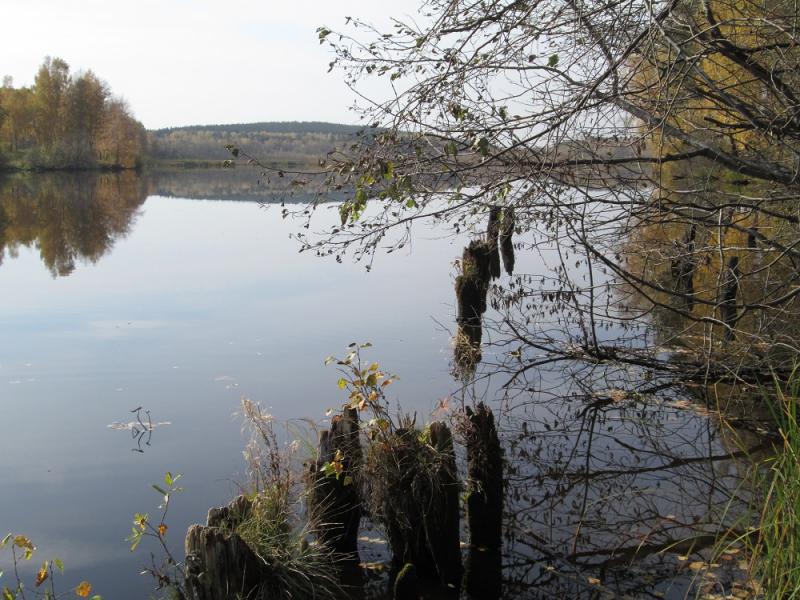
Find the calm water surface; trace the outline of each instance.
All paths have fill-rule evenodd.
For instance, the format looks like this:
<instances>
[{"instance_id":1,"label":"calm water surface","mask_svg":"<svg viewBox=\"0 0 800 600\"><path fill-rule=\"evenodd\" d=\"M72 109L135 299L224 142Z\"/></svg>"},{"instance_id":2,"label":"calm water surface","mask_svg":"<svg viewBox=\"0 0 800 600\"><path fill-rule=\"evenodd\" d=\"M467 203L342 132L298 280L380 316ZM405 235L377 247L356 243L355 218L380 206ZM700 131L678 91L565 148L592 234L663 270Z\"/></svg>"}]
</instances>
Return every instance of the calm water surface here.
<instances>
[{"instance_id":1,"label":"calm water surface","mask_svg":"<svg viewBox=\"0 0 800 600\"><path fill-rule=\"evenodd\" d=\"M301 255L287 235L297 226L254 200L275 200L254 182L254 175L203 172L150 176L16 176L0 182L0 243L5 250L0 268L0 423L0 532L26 533L40 547L40 559L59 555L68 567L63 589L87 578L106 599L146 598L153 582L137 574L148 560L146 549L131 555L124 541L134 512L154 512L159 499L150 487L167 470L182 473L185 492L176 499L167 536L181 555L183 533L190 523L203 521L208 507L226 502L244 479L242 422L235 416L242 395L259 401L280 420L308 417L322 422L326 409L342 403L335 369L322 366L325 355L341 353L350 341L372 341L373 357L402 378L393 393L403 409L427 418L439 401L459 389L450 375L454 261L467 240L441 236L435 229L418 230L412 251L378 256L371 273L361 265ZM725 440L712 420L669 400L644 406L631 399L605 403L586 402L602 373L541 372L536 393L495 402L507 447L509 482L504 580L508 597L592 597L584 572L600 573L612 590L683 597L691 579L674 555L661 550L691 533L694 523L708 524L738 476L737 465L724 459ZM151 438L138 441L117 424L133 421L137 406L159 423ZM522 269L540 270L540 258L521 258ZM496 382L470 391L495 398ZM643 562L632 560L637 548L645 550Z\"/></svg>"}]
</instances>

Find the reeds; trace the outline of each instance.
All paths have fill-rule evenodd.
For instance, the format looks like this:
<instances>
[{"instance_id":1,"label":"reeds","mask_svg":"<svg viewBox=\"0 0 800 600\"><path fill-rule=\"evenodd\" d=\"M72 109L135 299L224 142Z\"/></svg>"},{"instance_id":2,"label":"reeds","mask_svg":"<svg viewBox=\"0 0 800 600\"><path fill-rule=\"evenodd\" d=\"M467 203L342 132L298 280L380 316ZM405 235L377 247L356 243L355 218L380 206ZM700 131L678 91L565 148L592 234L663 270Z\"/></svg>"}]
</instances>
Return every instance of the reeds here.
<instances>
[{"instance_id":1,"label":"reeds","mask_svg":"<svg viewBox=\"0 0 800 600\"><path fill-rule=\"evenodd\" d=\"M747 538L752 562L751 573L766 600L800 598L800 426L797 419L800 394L800 371L796 368L785 385L776 384L774 393L770 399L774 417L778 425L781 443L774 455L762 463L764 467L756 477L761 491L757 534Z\"/></svg>"}]
</instances>

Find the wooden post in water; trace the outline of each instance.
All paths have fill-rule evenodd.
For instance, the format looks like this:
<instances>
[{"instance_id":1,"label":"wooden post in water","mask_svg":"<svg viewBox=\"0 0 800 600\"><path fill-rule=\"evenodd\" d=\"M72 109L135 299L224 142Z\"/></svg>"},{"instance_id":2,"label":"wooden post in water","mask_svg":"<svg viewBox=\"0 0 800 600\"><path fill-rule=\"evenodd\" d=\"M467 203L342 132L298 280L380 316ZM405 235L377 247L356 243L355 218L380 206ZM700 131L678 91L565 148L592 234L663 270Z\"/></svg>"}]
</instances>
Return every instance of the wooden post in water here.
<instances>
[{"instance_id":1,"label":"wooden post in water","mask_svg":"<svg viewBox=\"0 0 800 600\"><path fill-rule=\"evenodd\" d=\"M441 583L444 593L457 597L462 573L459 533L459 485L451 431L444 423L432 423L427 440L413 427L396 429L388 440L375 444L370 452L376 480L367 483L376 486L371 492L375 498L374 515L384 527L392 558L392 574L393 578L407 563L413 564L420 581Z\"/></svg>"},{"instance_id":2,"label":"wooden post in water","mask_svg":"<svg viewBox=\"0 0 800 600\"><path fill-rule=\"evenodd\" d=\"M459 499L460 491L452 433L444 422L435 422L430 425L430 443L442 457L439 473L435 474L439 489L434 489L435 496L431 499L432 513L424 519L428 543L440 581L447 589L454 590L457 598L463 571L461 560L460 541L460 522Z\"/></svg>"},{"instance_id":3,"label":"wooden post in water","mask_svg":"<svg viewBox=\"0 0 800 600\"><path fill-rule=\"evenodd\" d=\"M358 410L345 407L342 414L332 418L330 430L319 432L318 456L310 478L311 483L310 506L315 521L319 529L317 538L336 552L354 559L358 559L357 540L362 510L357 483L357 472L362 462L362 452L360 441ZM335 476L322 473L324 464L337 464L341 465L341 471Z\"/></svg>"},{"instance_id":4,"label":"wooden post in water","mask_svg":"<svg viewBox=\"0 0 800 600\"><path fill-rule=\"evenodd\" d=\"M471 597L489 600L500 598L502 589L502 565L501 556L502 534L502 516L504 495L503 472L502 468L503 456L491 409L483 403L479 403L474 411L468 406L466 410L470 424L466 438L468 479L467 486L467 511L470 536L470 550L468 558L466 576L466 588Z\"/></svg>"},{"instance_id":5,"label":"wooden post in water","mask_svg":"<svg viewBox=\"0 0 800 600\"><path fill-rule=\"evenodd\" d=\"M269 576L269 567L257 556L251 550L234 529L249 513L250 503L244 496L238 496L228 507L212 508L209 512L206 525L193 525L189 528L185 541L186 563L186 588L188 600L221 600L237 598L257 597L262 584Z\"/></svg>"}]
</instances>

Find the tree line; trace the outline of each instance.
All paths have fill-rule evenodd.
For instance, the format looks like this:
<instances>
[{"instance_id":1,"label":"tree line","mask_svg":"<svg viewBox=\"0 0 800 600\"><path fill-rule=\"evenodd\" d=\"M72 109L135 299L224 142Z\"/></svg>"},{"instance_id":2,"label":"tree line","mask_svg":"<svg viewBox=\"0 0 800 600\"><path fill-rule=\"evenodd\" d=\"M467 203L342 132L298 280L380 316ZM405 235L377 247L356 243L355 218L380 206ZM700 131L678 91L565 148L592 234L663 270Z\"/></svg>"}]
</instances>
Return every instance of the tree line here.
<instances>
[{"instance_id":1,"label":"tree line","mask_svg":"<svg viewBox=\"0 0 800 600\"><path fill-rule=\"evenodd\" d=\"M71 73L69 65L63 59L47 57L39 68L32 86L15 88L11 76L4 77L0 91L0 166L37 169L77 169L101 167L122 168L134 168L140 166L147 142L146 132L142 124L134 118L126 102L112 93L107 83L90 70Z\"/></svg>"},{"instance_id":2,"label":"tree line","mask_svg":"<svg viewBox=\"0 0 800 600\"><path fill-rule=\"evenodd\" d=\"M344 146L352 141L361 127L321 122L263 122L261 123L218 125L200 125L161 129L148 132L148 141L151 157L157 160L178 160L182 159L205 160L224 160L232 157L225 146L232 145L240 148L249 155L273 162L284 162L315 163L336 149Z\"/></svg>"}]
</instances>

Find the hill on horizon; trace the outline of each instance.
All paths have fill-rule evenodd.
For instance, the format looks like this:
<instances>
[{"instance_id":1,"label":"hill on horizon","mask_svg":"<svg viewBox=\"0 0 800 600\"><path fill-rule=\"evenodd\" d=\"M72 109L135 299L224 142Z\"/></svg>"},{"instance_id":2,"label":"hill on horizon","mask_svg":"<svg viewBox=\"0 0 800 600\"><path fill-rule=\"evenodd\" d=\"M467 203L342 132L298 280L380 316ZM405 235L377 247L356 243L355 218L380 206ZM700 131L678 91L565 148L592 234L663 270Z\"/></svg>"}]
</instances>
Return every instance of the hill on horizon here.
<instances>
[{"instance_id":1,"label":"hill on horizon","mask_svg":"<svg viewBox=\"0 0 800 600\"><path fill-rule=\"evenodd\" d=\"M342 124L322 121L258 121L260 122L217 124L199 124L149 129L149 133L161 135L177 131L220 131L245 133L256 132L287 133L318 133L355 134L366 126Z\"/></svg>"},{"instance_id":2,"label":"hill on horizon","mask_svg":"<svg viewBox=\"0 0 800 600\"><path fill-rule=\"evenodd\" d=\"M312 162L323 158L338 147L352 140L357 133L366 127L315 121L292 121L288 122L268 122L182 126L149 130L148 139L151 157L158 160L190 160L221 161L232 158L226 145L234 145L250 156L259 160L274 162Z\"/></svg>"}]
</instances>

